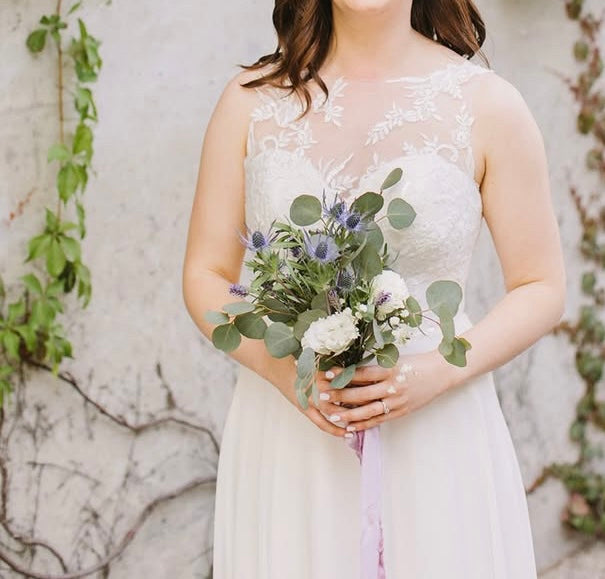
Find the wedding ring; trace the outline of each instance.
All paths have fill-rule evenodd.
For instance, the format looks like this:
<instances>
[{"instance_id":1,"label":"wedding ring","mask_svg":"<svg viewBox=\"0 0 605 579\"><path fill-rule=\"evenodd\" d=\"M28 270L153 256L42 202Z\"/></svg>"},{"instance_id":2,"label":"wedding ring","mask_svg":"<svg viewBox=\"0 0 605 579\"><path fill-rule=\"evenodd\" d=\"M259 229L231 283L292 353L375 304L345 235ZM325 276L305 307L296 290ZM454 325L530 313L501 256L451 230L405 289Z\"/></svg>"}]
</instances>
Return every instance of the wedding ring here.
<instances>
[{"instance_id":1,"label":"wedding ring","mask_svg":"<svg viewBox=\"0 0 605 579\"><path fill-rule=\"evenodd\" d=\"M383 408L383 412L385 415L389 413L390 411L390 409L384 399L383 399L378 400L382 403Z\"/></svg>"}]
</instances>

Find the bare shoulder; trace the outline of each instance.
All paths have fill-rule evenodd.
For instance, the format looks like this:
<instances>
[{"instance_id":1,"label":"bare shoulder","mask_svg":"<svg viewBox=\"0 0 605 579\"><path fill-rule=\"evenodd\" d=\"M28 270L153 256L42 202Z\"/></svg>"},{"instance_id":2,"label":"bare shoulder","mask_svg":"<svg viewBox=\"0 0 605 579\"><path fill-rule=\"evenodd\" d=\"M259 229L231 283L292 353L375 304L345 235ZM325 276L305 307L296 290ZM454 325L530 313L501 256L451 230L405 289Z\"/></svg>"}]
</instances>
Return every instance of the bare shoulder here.
<instances>
[{"instance_id":1,"label":"bare shoulder","mask_svg":"<svg viewBox=\"0 0 605 579\"><path fill-rule=\"evenodd\" d=\"M478 135L488 140L485 144L489 145L489 135L493 138L507 135L520 137L524 134L531 133L533 137L542 138L533 115L525 99L518 88L509 81L494 71L479 75L473 95L473 107Z\"/></svg>"}]
</instances>

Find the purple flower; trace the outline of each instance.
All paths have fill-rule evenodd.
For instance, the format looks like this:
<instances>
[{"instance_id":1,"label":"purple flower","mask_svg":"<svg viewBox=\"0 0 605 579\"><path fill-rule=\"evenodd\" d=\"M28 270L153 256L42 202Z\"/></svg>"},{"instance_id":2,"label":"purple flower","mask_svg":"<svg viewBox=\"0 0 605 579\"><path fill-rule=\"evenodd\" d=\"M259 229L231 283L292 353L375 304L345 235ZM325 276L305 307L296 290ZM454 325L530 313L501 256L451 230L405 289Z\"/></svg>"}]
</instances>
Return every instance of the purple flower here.
<instances>
[{"instance_id":1,"label":"purple flower","mask_svg":"<svg viewBox=\"0 0 605 579\"><path fill-rule=\"evenodd\" d=\"M261 251L269 247L277 234L270 236L270 231L266 234L259 230L250 231L250 230L247 226L247 236L243 236L239 231L238 234L242 242L249 250L257 252Z\"/></svg>"},{"instance_id":2,"label":"purple flower","mask_svg":"<svg viewBox=\"0 0 605 579\"><path fill-rule=\"evenodd\" d=\"M326 203L325 190L323 196L323 200L322 204L324 216L333 218L338 220L342 214L347 212L347 207L345 202L339 198L338 193L334 194L334 199L331 204Z\"/></svg>"},{"instance_id":3,"label":"purple flower","mask_svg":"<svg viewBox=\"0 0 605 579\"><path fill-rule=\"evenodd\" d=\"M325 264L333 261L339 257L339 253L338 248L333 238L324 234L315 234L309 235L307 231L304 231L306 251L311 258Z\"/></svg>"},{"instance_id":4,"label":"purple flower","mask_svg":"<svg viewBox=\"0 0 605 579\"><path fill-rule=\"evenodd\" d=\"M375 304L376 306L380 306L384 304L390 299L391 295L391 293L387 291L381 290L377 296L375 300Z\"/></svg>"},{"instance_id":5,"label":"purple flower","mask_svg":"<svg viewBox=\"0 0 605 579\"><path fill-rule=\"evenodd\" d=\"M232 295L240 297L244 297L248 295L248 288L246 288L246 286L236 283L237 284L230 284L229 289L229 293Z\"/></svg>"}]
</instances>

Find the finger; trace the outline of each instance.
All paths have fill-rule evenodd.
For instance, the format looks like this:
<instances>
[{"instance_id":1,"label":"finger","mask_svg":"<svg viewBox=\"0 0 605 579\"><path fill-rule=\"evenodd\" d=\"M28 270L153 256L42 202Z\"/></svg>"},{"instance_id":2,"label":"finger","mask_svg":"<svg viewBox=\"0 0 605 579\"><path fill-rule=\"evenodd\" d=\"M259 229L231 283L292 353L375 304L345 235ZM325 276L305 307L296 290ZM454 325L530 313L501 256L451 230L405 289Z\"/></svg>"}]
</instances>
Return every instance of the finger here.
<instances>
[{"instance_id":1,"label":"finger","mask_svg":"<svg viewBox=\"0 0 605 579\"><path fill-rule=\"evenodd\" d=\"M319 410L313 407L309 407L306 414L314 424L324 431L328 433L336 436L343 437L346 433L345 429L337 426L333 423L328 420L323 416Z\"/></svg>"},{"instance_id":2,"label":"finger","mask_svg":"<svg viewBox=\"0 0 605 579\"><path fill-rule=\"evenodd\" d=\"M363 366L356 369L351 382L356 383L365 383L382 381L388 378L392 370L389 368L384 368L378 365L372 365L368 366Z\"/></svg>"},{"instance_id":3,"label":"finger","mask_svg":"<svg viewBox=\"0 0 605 579\"><path fill-rule=\"evenodd\" d=\"M358 431L367 430L367 429L378 425L387 421L388 419L393 418L390 413L388 417L383 414L382 415L376 416L367 420L351 423L348 427L351 431L353 430Z\"/></svg>"},{"instance_id":4,"label":"finger","mask_svg":"<svg viewBox=\"0 0 605 579\"><path fill-rule=\"evenodd\" d=\"M332 389L329 393L331 402L339 402L349 404L365 404L369 402L383 398L387 395L388 384L384 382L379 382L375 384L369 384L364 386L354 387L347 387L340 390Z\"/></svg>"},{"instance_id":5,"label":"finger","mask_svg":"<svg viewBox=\"0 0 605 579\"><path fill-rule=\"evenodd\" d=\"M342 421L350 424L352 423L370 419L376 416L384 414L384 408L381 402L376 401L351 409L347 409L341 410L339 414Z\"/></svg>"}]
</instances>

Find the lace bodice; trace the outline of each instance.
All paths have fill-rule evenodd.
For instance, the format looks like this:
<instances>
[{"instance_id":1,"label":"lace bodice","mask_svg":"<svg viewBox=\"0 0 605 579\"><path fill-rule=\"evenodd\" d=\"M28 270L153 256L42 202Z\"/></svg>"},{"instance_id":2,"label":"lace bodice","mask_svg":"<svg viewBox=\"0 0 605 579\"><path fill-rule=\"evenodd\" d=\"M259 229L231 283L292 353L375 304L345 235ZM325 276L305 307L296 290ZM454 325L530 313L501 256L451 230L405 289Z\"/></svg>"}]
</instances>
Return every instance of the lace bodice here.
<instances>
[{"instance_id":1,"label":"lace bodice","mask_svg":"<svg viewBox=\"0 0 605 579\"><path fill-rule=\"evenodd\" d=\"M414 224L403 230L392 230L385 219L383 231L390 250L400 254L392 267L404 276L411 292L425 308L424 294L426 287L435 279L453 279L464 288L474 246L479 232L482 216L481 194L474 178L474 158L471 144L472 114L471 85L478 76L491 71L464 59L445 66L423 77L403 77L377 81L322 77L329 90L329 97L316 85L309 86L313 96L312 110L297 121L303 105L296 93L288 94L288 90L265 86L255 88L258 101L251 114L244 165L246 193L246 224L252 229L267 230L271 221L288 215L290 203L298 194L307 193L321 197L324 190L329 200L337 191L346 199L369 190L378 191L385 177L396 167L403 168L403 179L385 192L385 205L377 217L382 216L392 196L401 196L412 205L417 214ZM247 280L247 271L242 267L242 283Z\"/></svg>"}]
</instances>

